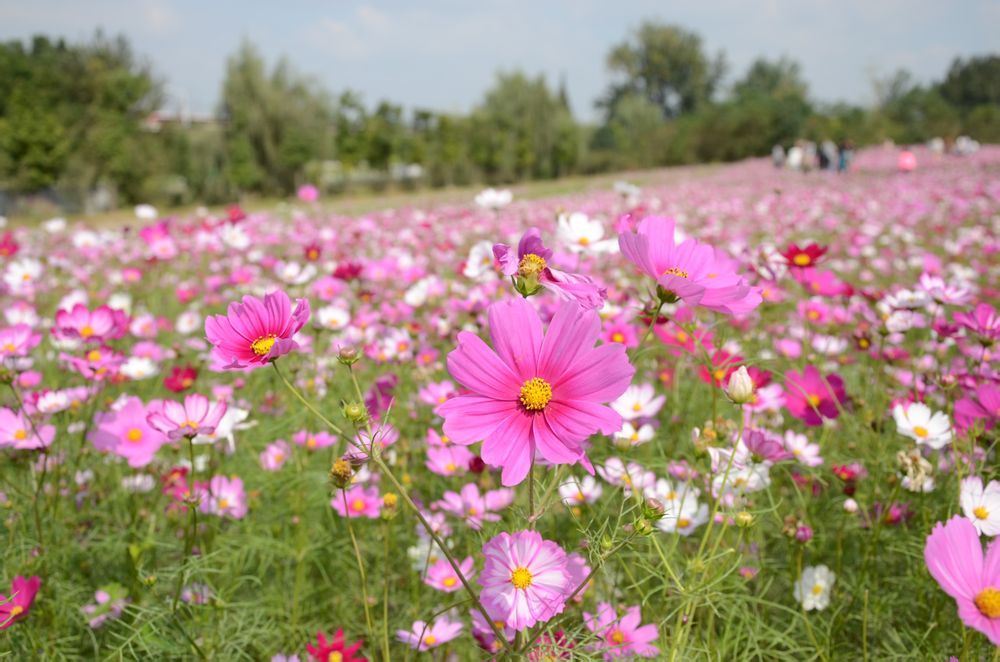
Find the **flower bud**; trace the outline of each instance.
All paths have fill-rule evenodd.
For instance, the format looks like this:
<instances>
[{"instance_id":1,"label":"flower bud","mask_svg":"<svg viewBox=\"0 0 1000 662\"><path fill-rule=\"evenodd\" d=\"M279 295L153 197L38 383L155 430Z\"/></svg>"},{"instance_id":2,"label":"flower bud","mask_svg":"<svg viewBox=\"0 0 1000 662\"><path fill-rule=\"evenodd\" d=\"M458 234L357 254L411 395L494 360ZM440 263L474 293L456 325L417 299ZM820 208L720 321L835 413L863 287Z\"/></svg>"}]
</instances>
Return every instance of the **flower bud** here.
<instances>
[{"instance_id":1,"label":"flower bud","mask_svg":"<svg viewBox=\"0 0 1000 662\"><path fill-rule=\"evenodd\" d=\"M659 500L652 498L647 498L643 505L643 519L651 521L656 521L660 519L664 516L665 512L664 506Z\"/></svg>"},{"instance_id":2,"label":"flower bud","mask_svg":"<svg viewBox=\"0 0 1000 662\"><path fill-rule=\"evenodd\" d=\"M345 366L350 366L357 362L360 358L359 352L354 347L346 346L341 348L338 354L338 361Z\"/></svg>"},{"instance_id":3,"label":"flower bud","mask_svg":"<svg viewBox=\"0 0 1000 662\"><path fill-rule=\"evenodd\" d=\"M333 464L330 470L329 475L331 481L337 488L342 489L347 487L350 483L353 475L353 471L350 462L343 458L338 458Z\"/></svg>"},{"instance_id":4,"label":"flower bud","mask_svg":"<svg viewBox=\"0 0 1000 662\"><path fill-rule=\"evenodd\" d=\"M748 372L745 366L740 366L730 377L726 390L727 397L735 404L741 405L752 401L755 389L753 381Z\"/></svg>"},{"instance_id":5,"label":"flower bud","mask_svg":"<svg viewBox=\"0 0 1000 662\"><path fill-rule=\"evenodd\" d=\"M634 524L634 530L638 535L647 536L653 533L653 527L648 520L639 517Z\"/></svg>"},{"instance_id":6,"label":"flower bud","mask_svg":"<svg viewBox=\"0 0 1000 662\"><path fill-rule=\"evenodd\" d=\"M844 511L848 513L853 514L857 512L859 508L858 504L853 498L849 498L844 501L843 506Z\"/></svg>"},{"instance_id":7,"label":"flower bud","mask_svg":"<svg viewBox=\"0 0 1000 662\"><path fill-rule=\"evenodd\" d=\"M395 517L398 512L398 503L399 497L394 493L389 492L383 495L383 507L381 511L381 516L383 520L390 520Z\"/></svg>"},{"instance_id":8,"label":"flower bud","mask_svg":"<svg viewBox=\"0 0 1000 662\"><path fill-rule=\"evenodd\" d=\"M364 425L369 419L369 414L365 405L361 403L352 402L343 404L342 410L344 417L359 427Z\"/></svg>"},{"instance_id":9,"label":"flower bud","mask_svg":"<svg viewBox=\"0 0 1000 662\"><path fill-rule=\"evenodd\" d=\"M813 538L813 532L811 527L803 524L798 527L795 533L795 538L798 542L802 543L806 543Z\"/></svg>"},{"instance_id":10,"label":"flower bud","mask_svg":"<svg viewBox=\"0 0 1000 662\"><path fill-rule=\"evenodd\" d=\"M752 514L744 510L736 514L735 519L736 525L741 528L748 528L752 526L754 522L754 518Z\"/></svg>"}]
</instances>

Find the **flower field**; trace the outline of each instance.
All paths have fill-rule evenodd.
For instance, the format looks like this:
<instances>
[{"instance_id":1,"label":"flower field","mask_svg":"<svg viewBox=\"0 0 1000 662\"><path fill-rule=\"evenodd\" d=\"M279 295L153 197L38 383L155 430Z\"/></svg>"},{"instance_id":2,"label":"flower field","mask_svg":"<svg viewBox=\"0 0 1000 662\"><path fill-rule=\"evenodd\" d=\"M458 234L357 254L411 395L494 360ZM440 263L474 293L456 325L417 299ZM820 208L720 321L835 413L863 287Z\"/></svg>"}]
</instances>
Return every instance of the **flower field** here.
<instances>
[{"instance_id":1,"label":"flower field","mask_svg":"<svg viewBox=\"0 0 1000 662\"><path fill-rule=\"evenodd\" d=\"M608 190L534 201L489 189L465 206L393 209L349 218L331 213L307 186L295 205L275 211L161 217L145 208L131 227L94 229L60 220L0 231L0 657L6 659L407 660L559 659L784 660L990 659L1000 641L1000 484L995 462L1000 418L1000 148L987 146L964 158L917 150L915 170L899 173L893 150L862 150L849 174L785 172L759 159L640 188L622 183Z\"/></svg>"}]
</instances>

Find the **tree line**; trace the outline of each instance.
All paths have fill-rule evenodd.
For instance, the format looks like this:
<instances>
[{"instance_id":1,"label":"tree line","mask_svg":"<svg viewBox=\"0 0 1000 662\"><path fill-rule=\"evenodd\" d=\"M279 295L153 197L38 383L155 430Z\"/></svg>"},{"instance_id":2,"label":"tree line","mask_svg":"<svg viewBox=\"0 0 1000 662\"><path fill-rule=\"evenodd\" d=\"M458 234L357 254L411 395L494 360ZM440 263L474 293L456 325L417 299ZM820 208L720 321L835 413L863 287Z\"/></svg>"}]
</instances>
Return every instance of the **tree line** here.
<instances>
[{"instance_id":1,"label":"tree line","mask_svg":"<svg viewBox=\"0 0 1000 662\"><path fill-rule=\"evenodd\" d=\"M369 107L354 91L332 93L298 72L285 59L269 65L253 45L245 42L228 60L217 114L209 119L156 115L165 102L164 83L123 37L109 38L101 34L82 44L42 36L0 44L0 190L10 196L45 193L69 209L85 207L95 190L106 191L117 204L147 201L165 204L229 202L248 195L284 196L309 181L327 192L363 188L505 184L522 180L699 162L735 160L768 153L773 146L801 138L870 143L891 139L904 144L967 133L984 142L1000 141L1000 55L956 59L940 81L920 85L904 70L873 82L877 100L873 107L813 101L797 61L758 59L728 85L729 68L724 53L709 53L698 34L681 27L646 21L607 54L608 88L596 103L602 117L594 124L573 117L564 85L516 71L499 73L476 107L465 115L410 108L385 100Z\"/></svg>"}]
</instances>

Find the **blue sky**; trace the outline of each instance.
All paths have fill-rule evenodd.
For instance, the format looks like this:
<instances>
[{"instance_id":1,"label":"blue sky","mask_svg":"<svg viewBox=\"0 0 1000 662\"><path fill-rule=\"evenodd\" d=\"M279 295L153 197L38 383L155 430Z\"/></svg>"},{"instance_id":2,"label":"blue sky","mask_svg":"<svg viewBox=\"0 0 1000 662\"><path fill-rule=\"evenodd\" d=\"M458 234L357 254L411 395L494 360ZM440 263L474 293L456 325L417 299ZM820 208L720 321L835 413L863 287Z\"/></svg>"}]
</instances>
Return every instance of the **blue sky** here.
<instances>
[{"instance_id":1,"label":"blue sky","mask_svg":"<svg viewBox=\"0 0 1000 662\"><path fill-rule=\"evenodd\" d=\"M905 67L923 82L941 77L954 57L1000 51L1000 3L996 0L643 0L610 2L597 0L438 0L355 3L338 1L128 0L0 0L0 39L23 38L39 32L86 40L98 27L111 34L124 33L167 82L169 96L199 113L214 109L227 57L245 37L256 43L270 60L285 54L297 69L334 91L349 88L361 92L367 104L385 98L406 106L465 112L481 98L498 69L543 73L553 83L565 76L573 109L580 118L595 119L593 103L609 82L604 63L606 53L645 17L679 24L700 33L711 51L725 50L733 79L756 57L788 55L800 61L814 99L871 102L871 78Z\"/></svg>"}]
</instances>

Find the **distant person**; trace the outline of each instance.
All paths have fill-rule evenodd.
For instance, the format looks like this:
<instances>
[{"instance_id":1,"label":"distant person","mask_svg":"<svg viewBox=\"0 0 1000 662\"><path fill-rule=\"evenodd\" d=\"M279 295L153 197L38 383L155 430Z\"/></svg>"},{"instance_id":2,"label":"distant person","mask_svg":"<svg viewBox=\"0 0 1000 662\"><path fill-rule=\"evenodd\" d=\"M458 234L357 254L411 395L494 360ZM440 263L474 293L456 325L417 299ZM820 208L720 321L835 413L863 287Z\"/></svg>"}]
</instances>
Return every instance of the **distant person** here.
<instances>
[{"instance_id":1,"label":"distant person","mask_svg":"<svg viewBox=\"0 0 1000 662\"><path fill-rule=\"evenodd\" d=\"M820 166L822 170L832 170L836 168L838 159L838 152L836 144L830 140L824 140L820 147Z\"/></svg>"},{"instance_id":2,"label":"distant person","mask_svg":"<svg viewBox=\"0 0 1000 662\"><path fill-rule=\"evenodd\" d=\"M772 147L771 156L772 163L775 168L780 169L785 165L785 151L782 145L776 144Z\"/></svg>"},{"instance_id":3,"label":"distant person","mask_svg":"<svg viewBox=\"0 0 1000 662\"><path fill-rule=\"evenodd\" d=\"M795 143L788 151L786 161L786 167L791 170L796 171L801 170L803 163L803 150L801 146Z\"/></svg>"},{"instance_id":4,"label":"distant person","mask_svg":"<svg viewBox=\"0 0 1000 662\"><path fill-rule=\"evenodd\" d=\"M803 148L802 168L804 172L808 172L815 168L817 164L817 147L814 141L805 141Z\"/></svg>"},{"instance_id":5,"label":"distant person","mask_svg":"<svg viewBox=\"0 0 1000 662\"><path fill-rule=\"evenodd\" d=\"M854 143L847 138L840 143L838 151L838 172L844 173L850 169L850 166L854 156Z\"/></svg>"},{"instance_id":6,"label":"distant person","mask_svg":"<svg viewBox=\"0 0 1000 662\"><path fill-rule=\"evenodd\" d=\"M927 145L930 150L931 151L936 154L943 154L945 151L945 142L943 138L939 137L935 137L929 140Z\"/></svg>"},{"instance_id":7,"label":"distant person","mask_svg":"<svg viewBox=\"0 0 1000 662\"><path fill-rule=\"evenodd\" d=\"M904 148L899 154L897 164L899 172L908 173L914 171L917 166L917 161L913 152L907 148Z\"/></svg>"}]
</instances>

